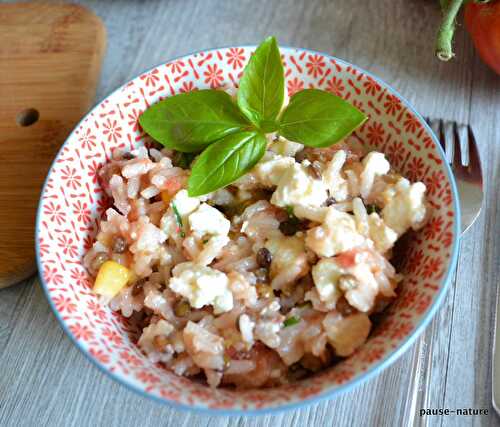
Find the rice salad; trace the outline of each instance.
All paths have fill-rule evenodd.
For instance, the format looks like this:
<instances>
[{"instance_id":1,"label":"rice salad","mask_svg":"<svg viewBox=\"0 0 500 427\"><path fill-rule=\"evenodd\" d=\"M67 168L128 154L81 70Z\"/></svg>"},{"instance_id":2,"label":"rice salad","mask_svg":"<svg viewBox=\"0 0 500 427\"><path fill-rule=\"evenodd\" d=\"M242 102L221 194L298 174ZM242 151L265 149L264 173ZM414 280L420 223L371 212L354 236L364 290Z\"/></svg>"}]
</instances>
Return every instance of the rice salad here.
<instances>
[{"instance_id":1,"label":"rice salad","mask_svg":"<svg viewBox=\"0 0 500 427\"><path fill-rule=\"evenodd\" d=\"M95 279L94 289L102 303L136 323L141 331L137 344L152 362L158 362L179 375L204 379L211 387L232 386L243 388L270 387L300 379L350 355L366 341L372 328L373 316L384 310L396 296L401 277L390 262L394 245L404 233L422 228L428 215L424 183L410 181L394 172L384 154L377 152L364 153L352 139L327 148L311 148L270 133L266 153L252 170L230 185L204 196L190 197L186 188L190 173L189 160L173 150L141 147L130 152L115 152L112 160L100 170L101 184L113 202L101 222L95 242L84 258L85 267Z\"/></svg>"}]
</instances>

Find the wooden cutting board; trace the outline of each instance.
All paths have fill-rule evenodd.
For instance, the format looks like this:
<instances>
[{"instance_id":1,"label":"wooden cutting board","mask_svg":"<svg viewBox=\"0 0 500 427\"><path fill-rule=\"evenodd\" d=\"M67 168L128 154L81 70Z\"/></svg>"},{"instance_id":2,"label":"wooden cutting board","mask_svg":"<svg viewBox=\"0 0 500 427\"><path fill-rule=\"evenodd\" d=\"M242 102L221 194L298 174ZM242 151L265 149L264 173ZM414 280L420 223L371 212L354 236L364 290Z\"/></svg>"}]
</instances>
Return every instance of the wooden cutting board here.
<instances>
[{"instance_id":1,"label":"wooden cutting board","mask_svg":"<svg viewBox=\"0 0 500 427\"><path fill-rule=\"evenodd\" d=\"M106 42L106 32L102 21L89 10L79 5L39 3L0 4L0 288L13 284L35 273L34 231L36 210L42 185L53 158L69 133L91 106L94 99Z\"/></svg>"}]
</instances>

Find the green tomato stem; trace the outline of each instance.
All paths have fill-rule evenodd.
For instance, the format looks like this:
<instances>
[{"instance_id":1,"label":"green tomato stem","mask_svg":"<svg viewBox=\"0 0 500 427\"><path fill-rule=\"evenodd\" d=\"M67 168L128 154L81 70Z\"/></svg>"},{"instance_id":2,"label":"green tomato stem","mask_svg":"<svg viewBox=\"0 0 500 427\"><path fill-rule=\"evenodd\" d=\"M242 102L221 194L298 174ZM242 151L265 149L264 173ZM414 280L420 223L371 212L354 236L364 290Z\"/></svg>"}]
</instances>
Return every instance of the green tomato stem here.
<instances>
[{"instance_id":1,"label":"green tomato stem","mask_svg":"<svg viewBox=\"0 0 500 427\"><path fill-rule=\"evenodd\" d=\"M454 32L455 34L456 18L465 0L441 0L441 5L443 9L443 18L438 33L436 43L436 54L439 59L445 61L452 59L454 55L452 47Z\"/></svg>"}]
</instances>

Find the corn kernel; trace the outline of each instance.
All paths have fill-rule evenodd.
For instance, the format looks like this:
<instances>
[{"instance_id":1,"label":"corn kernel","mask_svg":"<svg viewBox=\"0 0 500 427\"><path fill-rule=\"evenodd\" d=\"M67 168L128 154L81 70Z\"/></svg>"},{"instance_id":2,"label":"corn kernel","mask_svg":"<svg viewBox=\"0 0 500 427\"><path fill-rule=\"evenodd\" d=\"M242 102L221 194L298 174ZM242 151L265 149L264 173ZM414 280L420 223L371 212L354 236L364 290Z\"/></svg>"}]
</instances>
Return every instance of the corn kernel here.
<instances>
[{"instance_id":1,"label":"corn kernel","mask_svg":"<svg viewBox=\"0 0 500 427\"><path fill-rule=\"evenodd\" d=\"M106 261L101 266L97 275L93 289L97 294L112 298L119 293L122 288L127 285L132 275L129 269L122 265L114 261Z\"/></svg>"}]
</instances>

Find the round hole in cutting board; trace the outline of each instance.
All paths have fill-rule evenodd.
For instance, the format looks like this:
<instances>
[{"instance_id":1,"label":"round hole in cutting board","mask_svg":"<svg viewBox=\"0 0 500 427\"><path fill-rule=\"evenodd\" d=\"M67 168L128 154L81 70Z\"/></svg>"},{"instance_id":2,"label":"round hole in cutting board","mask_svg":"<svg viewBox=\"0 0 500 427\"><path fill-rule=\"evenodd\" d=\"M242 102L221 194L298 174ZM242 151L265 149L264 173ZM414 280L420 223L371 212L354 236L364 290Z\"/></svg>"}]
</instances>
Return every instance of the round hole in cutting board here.
<instances>
[{"instance_id":1,"label":"round hole in cutting board","mask_svg":"<svg viewBox=\"0 0 500 427\"><path fill-rule=\"evenodd\" d=\"M22 111L17 114L16 121L19 126L24 127L30 126L37 122L39 118L40 114L39 114L38 110L37 110L33 108L29 108Z\"/></svg>"}]
</instances>

